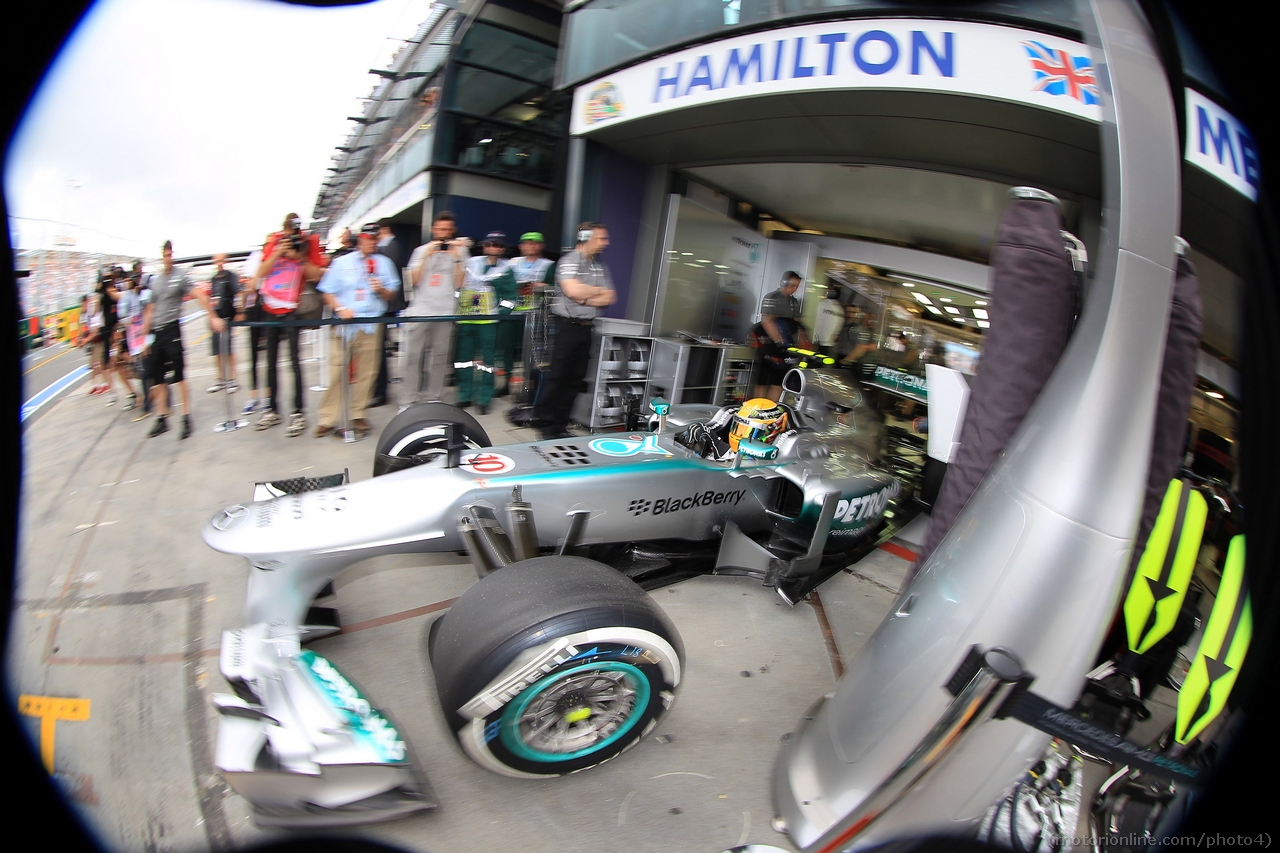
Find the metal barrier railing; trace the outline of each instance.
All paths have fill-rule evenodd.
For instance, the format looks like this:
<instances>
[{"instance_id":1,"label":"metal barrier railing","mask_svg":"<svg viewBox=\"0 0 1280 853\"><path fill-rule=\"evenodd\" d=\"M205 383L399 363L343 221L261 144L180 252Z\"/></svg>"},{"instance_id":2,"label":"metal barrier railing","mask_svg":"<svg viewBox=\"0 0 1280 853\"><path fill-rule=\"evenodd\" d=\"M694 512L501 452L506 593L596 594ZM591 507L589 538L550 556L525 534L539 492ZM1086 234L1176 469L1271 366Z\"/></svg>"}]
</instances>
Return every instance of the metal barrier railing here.
<instances>
[{"instance_id":1,"label":"metal barrier railing","mask_svg":"<svg viewBox=\"0 0 1280 853\"><path fill-rule=\"evenodd\" d=\"M235 328L297 328L316 331L313 346L319 345L320 354L308 360L319 363L320 376L319 383L309 388L315 392L328 392L329 361L332 356L329 345L330 335L321 334L320 328L326 326L366 326L370 325L397 326L424 323L490 320L510 323L518 321L523 324L533 312L513 312L509 314L478 314L423 316L382 316L345 319L334 317L314 319L236 320L228 322L221 333L224 352L229 352L231 332ZM345 443L358 440L350 421L350 346L340 346L342 363L339 375L342 379L341 392L341 426L335 431ZM216 432L230 432L247 425L247 421L234 417L231 393L227 393L227 420L214 426ZM400 360L401 374L404 370L404 347L401 347ZM235 377L220 376L224 384ZM272 395L278 394L280 389L272 388ZM220 361L220 373L226 369Z\"/></svg>"}]
</instances>

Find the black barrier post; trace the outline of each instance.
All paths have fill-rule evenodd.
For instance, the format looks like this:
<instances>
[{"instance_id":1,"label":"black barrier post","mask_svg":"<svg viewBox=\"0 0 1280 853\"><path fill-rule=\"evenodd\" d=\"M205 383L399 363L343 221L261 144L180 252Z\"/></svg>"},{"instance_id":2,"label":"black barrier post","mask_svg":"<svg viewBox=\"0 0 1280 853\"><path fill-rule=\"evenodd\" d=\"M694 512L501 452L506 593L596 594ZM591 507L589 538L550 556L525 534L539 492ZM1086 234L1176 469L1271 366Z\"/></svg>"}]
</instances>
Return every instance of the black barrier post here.
<instances>
[{"instance_id":1,"label":"black barrier post","mask_svg":"<svg viewBox=\"0 0 1280 853\"><path fill-rule=\"evenodd\" d=\"M314 392L325 392L328 388L330 345L329 336L320 325L316 325L312 327L315 334L312 345L313 357L307 361L319 362L318 383L309 388ZM328 313L329 309L326 307L324 312ZM319 349L319 355L314 354Z\"/></svg>"},{"instance_id":2,"label":"black barrier post","mask_svg":"<svg viewBox=\"0 0 1280 853\"><path fill-rule=\"evenodd\" d=\"M343 338L343 333L339 330L336 336L340 343L341 357L341 371L338 379L341 391L342 426L337 432L345 443L350 443L358 440L350 421L349 409L350 389L350 358L349 350L352 342Z\"/></svg>"}]
</instances>

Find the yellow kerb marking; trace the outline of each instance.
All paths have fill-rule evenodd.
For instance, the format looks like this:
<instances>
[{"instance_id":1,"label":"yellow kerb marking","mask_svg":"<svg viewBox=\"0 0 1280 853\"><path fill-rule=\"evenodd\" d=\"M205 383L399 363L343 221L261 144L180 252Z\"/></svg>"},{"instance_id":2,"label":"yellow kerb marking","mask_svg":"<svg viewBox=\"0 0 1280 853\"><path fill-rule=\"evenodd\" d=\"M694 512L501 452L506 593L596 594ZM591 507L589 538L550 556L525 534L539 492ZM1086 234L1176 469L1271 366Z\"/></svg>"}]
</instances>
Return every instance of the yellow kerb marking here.
<instances>
[{"instance_id":1,"label":"yellow kerb marking","mask_svg":"<svg viewBox=\"0 0 1280 853\"><path fill-rule=\"evenodd\" d=\"M52 775L54 767L54 746L56 720L75 721L84 721L90 718L90 700L81 698L67 698L24 695L19 696L18 709L21 714L41 718L40 735L41 755L47 771Z\"/></svg>"}]
</instances>

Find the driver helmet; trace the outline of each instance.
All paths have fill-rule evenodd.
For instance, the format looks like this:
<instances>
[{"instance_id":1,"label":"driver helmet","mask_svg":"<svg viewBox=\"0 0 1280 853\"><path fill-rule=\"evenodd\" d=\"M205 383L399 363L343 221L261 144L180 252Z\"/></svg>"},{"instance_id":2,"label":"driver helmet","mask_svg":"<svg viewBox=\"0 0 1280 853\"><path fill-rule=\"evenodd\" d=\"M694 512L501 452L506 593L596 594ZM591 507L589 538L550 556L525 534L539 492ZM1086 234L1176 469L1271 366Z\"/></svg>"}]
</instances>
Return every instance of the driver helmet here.
<instances>
[{"instance_id":1,"label":"driver helmet","mask_svg":"<svg viewBox=\"0 0 1280 853\"><path fill-rule=\"evenodd\" d=\"M737 452L740 440L747 439L770 444L788 427L788 416L786 410L773 401L766 398L756 398L744 402L733 416L729 434L729 444L732 451Z\"/></svg>"}]
</instances>

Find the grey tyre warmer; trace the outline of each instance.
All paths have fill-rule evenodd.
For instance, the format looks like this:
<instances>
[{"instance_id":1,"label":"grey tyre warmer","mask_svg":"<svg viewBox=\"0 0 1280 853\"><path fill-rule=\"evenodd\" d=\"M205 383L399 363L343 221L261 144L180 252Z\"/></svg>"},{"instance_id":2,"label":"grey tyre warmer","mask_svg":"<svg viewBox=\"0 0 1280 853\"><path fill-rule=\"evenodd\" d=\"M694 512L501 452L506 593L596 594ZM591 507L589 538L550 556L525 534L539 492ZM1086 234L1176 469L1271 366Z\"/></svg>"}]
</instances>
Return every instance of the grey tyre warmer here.
<instances>
[{"instance_id":1,"label":"grey tyre warmer","mask_svg":"<svg viewBox=\"0 0 1280 853\"><path fill-rule=\"evenodd\" d=\"M1060 359L1071 332L1077 292L1072 267L1061 236L1063 225L1058 207L1048 200L1011 198L1000 220L991 257L991 328L986 335L983 356L973 383L956 457L950 463L933 511L925 544L903 584L904 588L938 545L1023 420Z\"/></svg>"},{"instance_id":2,"label":"grey tyre warmer","mask_svg":"<svg viewBox=\"0 0 1280 853\"><path fill-rule=\"evenodd\" d=\"M1064 349L1070 326L1070 309L1075 297L1069 261L1057 237L1057 210L1045 201L1014 199L1002 218L992 259L992 326L966 415L957 459L950 465L935 507L926 543L905 581L904 586L937 546L1001 452L1035 400ZM1154 429L1152 451L1142 515L1135 542L1146 543L1169 482L1178 470L1184 444L1202 322L1202 308L1195 266L1186 258L1178 259ZM1135 548L1129 573L1141 557L1142 548ZM1039 207L1036 211L1017 210L1032 205Z\"/></svg>"}]
</instances>

